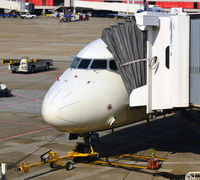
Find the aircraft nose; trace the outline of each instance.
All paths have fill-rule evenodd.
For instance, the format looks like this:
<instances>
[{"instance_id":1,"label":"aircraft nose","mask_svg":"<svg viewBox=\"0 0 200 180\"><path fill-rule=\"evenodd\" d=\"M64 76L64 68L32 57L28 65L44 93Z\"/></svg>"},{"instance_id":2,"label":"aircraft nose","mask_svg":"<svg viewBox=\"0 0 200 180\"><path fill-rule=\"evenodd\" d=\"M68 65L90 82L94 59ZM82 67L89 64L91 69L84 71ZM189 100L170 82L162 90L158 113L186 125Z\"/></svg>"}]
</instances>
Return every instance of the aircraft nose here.
<instances>
[{"instance_id":1,"label":"aircraft nose","mask_svg":"<svg viewBox=\"0 0 200 180\"><path fill-rule=\"evenodd\" d=\"M47 93L44 99L42 106L42 115L45 122L50 125L56 128L61 130L62 127L69 128L70 128L76 125L80 120L80 106L79 104L80 100L73 95L72 91L66 88L61 88L55 87L57 88L50 89Z\"/></svg>"}]
</instances>

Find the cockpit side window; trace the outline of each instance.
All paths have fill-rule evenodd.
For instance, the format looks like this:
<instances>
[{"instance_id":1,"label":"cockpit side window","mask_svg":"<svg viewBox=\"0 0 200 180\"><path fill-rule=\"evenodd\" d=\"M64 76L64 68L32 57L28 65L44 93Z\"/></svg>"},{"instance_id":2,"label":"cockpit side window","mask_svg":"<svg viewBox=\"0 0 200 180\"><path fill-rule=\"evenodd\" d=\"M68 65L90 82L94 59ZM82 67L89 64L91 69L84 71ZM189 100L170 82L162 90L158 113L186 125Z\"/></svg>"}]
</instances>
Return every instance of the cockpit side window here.
<instances>
[{"instance_id":1,"label":"cockpit side window","mask_svg":"<svg viewBox=\"0 0 200 180\"><path fill-rule=\"evenodd\" d=\"M93 60L92 64L90 68L93 69L107 69L107 60Z\"/></svg>"},{"instance_id":2,"label":"cockpit side window","mask_svg":"<svg viewBox=\"0 0 200 180\"><path fill-rule=\"evenodd\" d=\"M78 64L78 69L87 69L91 61L90 59L82 59L79 65Z\"/></svg>"},{"instance_id":3,"label":"cockpit side window","mask_svg":"<svg viewBox=\"0 0 200 180\"><path fill-rule=\"evenodd\" d=\"M75 58L70 66L72 68L77 68L77 66L79 63L81 59L77 57L75 57Z\"/></svg>"},{"instance_id":4,"label":"cockpit side window","mask_svg":"<svg viewBox=\"0 0 200 180\"><path fill-rule=\"evenodd\" d=\"M109 63L109 68L114 71L117 71L118 69L114 60L110 60Z\"/></svg>"}]
</instances>

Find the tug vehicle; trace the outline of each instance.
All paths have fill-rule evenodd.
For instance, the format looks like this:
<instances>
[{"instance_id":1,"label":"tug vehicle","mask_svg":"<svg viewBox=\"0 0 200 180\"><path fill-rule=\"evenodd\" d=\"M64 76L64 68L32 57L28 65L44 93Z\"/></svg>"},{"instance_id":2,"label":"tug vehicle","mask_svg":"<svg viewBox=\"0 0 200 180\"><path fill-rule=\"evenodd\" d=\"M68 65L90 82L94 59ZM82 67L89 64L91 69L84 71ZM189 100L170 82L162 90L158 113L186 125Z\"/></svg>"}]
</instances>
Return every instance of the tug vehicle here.
<instances>
[{"instance_id":1,"label":"tug vehicle","mask_svg":"<svg viewBox=\"0 0 200 180\"><path fill-rule=\"evenodd\" d=\"M53 66L53 60L49 59L30 59L27 57L20 59L10 59L2 60L2 64L4 64L8 63L8 69L13 72L11 73L20 72L28 72L33 73L40 70L44 70L48 71L50 68L50 66Z\"/></svg>"}]
</instances>

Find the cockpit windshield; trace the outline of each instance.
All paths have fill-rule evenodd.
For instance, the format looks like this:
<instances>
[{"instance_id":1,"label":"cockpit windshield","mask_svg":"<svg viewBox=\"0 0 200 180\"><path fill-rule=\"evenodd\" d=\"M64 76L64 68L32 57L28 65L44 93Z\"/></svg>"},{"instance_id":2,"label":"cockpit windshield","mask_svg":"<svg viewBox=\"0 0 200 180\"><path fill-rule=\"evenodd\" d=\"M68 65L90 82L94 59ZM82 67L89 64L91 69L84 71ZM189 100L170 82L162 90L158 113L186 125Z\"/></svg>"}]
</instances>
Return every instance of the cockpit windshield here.
<instances>
[{"instance_id":1,"label":"cockpit windshield","mask_svg":"<svg viewBox=\"0 0 200 180\"><path fill-rule=\"evenodd\" d=\"M83 59L76 57L73 61L70 67L74 69L94 69L92 70L96 69L101 70L108 69L106 70L116 71L118 70L116 65L115 60L111 59Z\"/></svg>"},{"instance_id":2,"label":"cockpit windshield","mask_svg":"<svg viewBox=\"0 0 200 180\"><path fill-rule=\"evenodd\" d=\"M87 69L91 61L90 59L82 59L79 65L78 64L78 69Z\"/></svg>"},{"instance_id":3,"label":"cockpit windshield","mask_svg":"<svg viewBox=\"0 0 200 180\"><path fill-rule=\"evenodd\" d=\"M90 68L93 69L107 69L107 60L93 60L93 61Z\"/></svg>"}]
</instances>

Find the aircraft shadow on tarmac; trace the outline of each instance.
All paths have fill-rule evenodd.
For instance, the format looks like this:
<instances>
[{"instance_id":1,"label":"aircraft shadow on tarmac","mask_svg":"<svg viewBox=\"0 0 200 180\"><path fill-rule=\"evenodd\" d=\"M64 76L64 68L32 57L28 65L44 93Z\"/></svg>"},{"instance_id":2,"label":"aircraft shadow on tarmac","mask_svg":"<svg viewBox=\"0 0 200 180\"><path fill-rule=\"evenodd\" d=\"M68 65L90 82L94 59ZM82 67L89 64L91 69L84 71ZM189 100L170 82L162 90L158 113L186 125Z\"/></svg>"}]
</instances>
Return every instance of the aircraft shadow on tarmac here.
<instances>
[{"instance_id":1,"label":"aircraft shadow on tarmac","mask_svg":"<svg viewBox=\"0 0 200 180\"><path fill-rule=\"evenodd\" d=\"M33 176L31 176L27 178L26 178L23 180L35 179L46 174L48 174L52 172L59 170L57 169L51 169L51 170L43 172L44 173L37 174Z\"/></svg>"},{"instance_id":2,"label":"aircraft shadow on tarmac","mask_svg":"<svg viewBox=\"0 0 200 180\"><path fill-rule=\"evenodd\" d=\"M200 154L200 128L196 127L195 128L193 123L195 120L195 127L198 121L199 113L192 112L192 119L186 120L179 114L172 116L164 118L160 118L152 122L150 127L145 123L131 126L127 128L116 130L112 135L110 134L100 137L100 143L96 144L97 151L103 156L108 156L120 155L126 153L135 153L149 149L154 148L159 151L163 151L172 153L181 152L190 152ZM170 173L164 172L142 172L144 173L151 174L154 176L163 176L163 177L175 180L185 178L185 174L179 175L175 175ZM26 180L31 179L35 179L42 176L53 172L60 169L54 169L56 170L51 170L28 177ZM136 169L135 169L135 171L141 171ZM112 143L110 143L112 137Z\"/></svg>"},{"instance_id":3,"label":"aircraft shadow on tarmac","mask_svg":"<svg viewBox=\"0 0 200 180\"><path fill-rule=\"evenodd\" d=\"M200 114L197 112L192 112L192 117L190 116L187 120L179 114L172 116L163 118L153 121L149 127L147 123L142 123L144 124L137 125L120 130L116 131L112 134L106 135L100 138L100 142L98 146L98 152L102 152L102 155L110 156L114 155L118 155L126 153L135 153L149 149L154 148L159 151L164 151L172 153L181 152L189 152L193 153L200 154ZM110 144L111 139L112 139L112 143Z\"/></svg>"}]
</instances>

